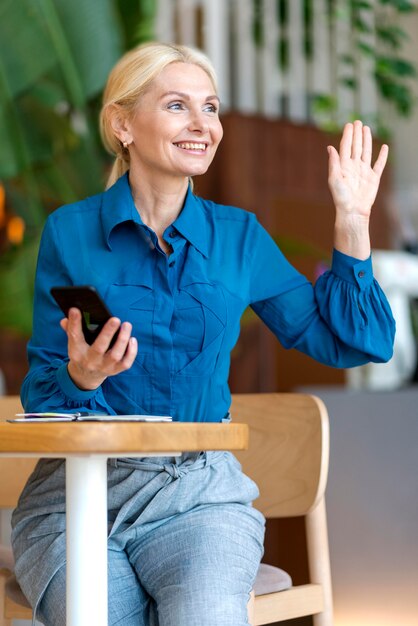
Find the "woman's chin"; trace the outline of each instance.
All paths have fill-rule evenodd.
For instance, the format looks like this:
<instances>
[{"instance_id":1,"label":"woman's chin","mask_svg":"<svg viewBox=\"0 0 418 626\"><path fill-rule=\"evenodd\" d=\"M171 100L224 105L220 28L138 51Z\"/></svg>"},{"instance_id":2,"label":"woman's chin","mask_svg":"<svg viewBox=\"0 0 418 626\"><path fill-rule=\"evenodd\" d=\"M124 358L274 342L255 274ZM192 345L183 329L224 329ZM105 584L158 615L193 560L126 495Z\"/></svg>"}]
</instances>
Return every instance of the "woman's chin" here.
<instances>
[{"instance_id":1,"label":"woman's chin","mask_svg":"<svg viewBox=\"0 0 418 626\"><path fill-rule=\"evenodd\" d=\"M185 175L190 178L191 177L202 175L206 173L210 165L206 164L201 164L192 168L188 168L184 170Z\"/></svg>"}]
</instances>

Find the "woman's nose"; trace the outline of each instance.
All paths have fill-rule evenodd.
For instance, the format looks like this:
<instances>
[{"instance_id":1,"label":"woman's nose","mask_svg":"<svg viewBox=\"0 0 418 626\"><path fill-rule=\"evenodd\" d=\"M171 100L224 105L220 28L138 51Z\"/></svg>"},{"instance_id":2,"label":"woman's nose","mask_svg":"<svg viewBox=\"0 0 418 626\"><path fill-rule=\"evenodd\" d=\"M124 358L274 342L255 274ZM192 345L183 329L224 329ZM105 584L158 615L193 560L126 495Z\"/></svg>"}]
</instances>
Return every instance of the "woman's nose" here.
<instances>
[{"instance_id":1,"label":"woman's nose","mask_svg":"<svg viewBox=\"0 0 418 626\"><path fill-rule=\"evenodd\" d=\"M208 127L207 121L202 111L192 111L189 122L189 130L196 132L205 132Z\"/></svg>"}]
</instances>

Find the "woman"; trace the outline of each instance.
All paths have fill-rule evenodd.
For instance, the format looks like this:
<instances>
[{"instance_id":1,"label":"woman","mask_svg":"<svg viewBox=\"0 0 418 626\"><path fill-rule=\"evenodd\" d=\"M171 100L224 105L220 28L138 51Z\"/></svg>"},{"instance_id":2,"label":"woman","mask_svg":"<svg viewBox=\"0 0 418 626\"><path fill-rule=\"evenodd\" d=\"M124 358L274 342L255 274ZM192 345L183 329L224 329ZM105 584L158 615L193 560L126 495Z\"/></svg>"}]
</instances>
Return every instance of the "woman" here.
<instances>
[{"instance_id":1,"label":"woman","mask_svg":"<svg viewBox=\"0 0 418 626\"><path fill-rule=\"evenodd\" d=\"M33 334L28 347L30 370L21 388L25 410L103 411L110 414L142 413L171 414L176 421L228 421L230 398L227 382L230 353L238 337L240 316L249 303L286 347L294 347L329 365L347 367L391 358L394 328L390 309L372 274L368 222L389 149L383 145L375 165L371 167L372 133L358 121L345 127L339 152L329 147L329 182L336 208L335 245L332 270L319 279L315 288L288 263L253 214L231 207L221 206L194 196L188 180L208 169L222 136L215 77L211 65L200 52L177 46L150 43L127 53L110 73L100 121L104 143L116 157L107 192L55 211L45 225L37 269ZM258 490L230 453L201 452L176 458L109 460L109 624L176 626L248 625L246 605L263 551L264 518L250 505ZM65 625L65 542L64 467L61 460L41 460L30 479L13 514L13 545L16 557L16 572L24 592L46 625ZM114 314L91 347L83 338L80 311L72 308L64 321L49 292L52 285L93 284ZM108 347L117 330L119 334L113 347Z\"/></svg>"}]
</instances>

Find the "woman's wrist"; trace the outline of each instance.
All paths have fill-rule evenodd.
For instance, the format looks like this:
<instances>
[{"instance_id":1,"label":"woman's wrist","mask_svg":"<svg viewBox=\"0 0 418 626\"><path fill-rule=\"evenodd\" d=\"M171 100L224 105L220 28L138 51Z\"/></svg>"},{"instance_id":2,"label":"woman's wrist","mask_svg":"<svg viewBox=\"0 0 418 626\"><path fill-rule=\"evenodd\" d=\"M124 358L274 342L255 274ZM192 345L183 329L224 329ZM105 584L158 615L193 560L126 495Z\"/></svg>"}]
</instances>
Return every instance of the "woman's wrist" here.
<instances>
[{"instance_id":1,"label":"woman's wrist","mask_svg":"<svg viewBox=\"0 0 418 626\"><path fill-rule=\"evenodd\" d=\"M98 388L103 383L106 378L106 376L93 372L88 372L82 368L80 368L77 364L70 360L67 366L68 373L70 377L73 382L79 389L87 391L92 391Z\"/></svg>"},{"instance_id":2,"label":"woman's wrist","mask_svg":"<svg viewBox=\"0 0 418 626\"><path fill-rule=\"evenodd\" d=\"M369 224L369 220L368 216L350 215L345 216L337 214L334 230L334 247L339 251L349 256L362 260L369 258L371 250L370 245Z\"/></svg>"}]
</instances>

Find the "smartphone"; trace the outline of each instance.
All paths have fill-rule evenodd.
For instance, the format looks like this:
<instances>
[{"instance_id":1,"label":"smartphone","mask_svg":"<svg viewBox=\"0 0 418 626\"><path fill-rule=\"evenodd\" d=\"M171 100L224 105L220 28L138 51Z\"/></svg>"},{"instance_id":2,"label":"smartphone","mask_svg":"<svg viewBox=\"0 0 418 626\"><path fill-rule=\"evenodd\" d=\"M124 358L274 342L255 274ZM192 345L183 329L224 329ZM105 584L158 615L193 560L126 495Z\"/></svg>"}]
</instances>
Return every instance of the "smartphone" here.
<instances>
[{"instance_id":1,"label":"smartphone","mask_svg":"<svg viewBox=\"0 0 418 626\"><path fill-rule=\"evenodd\" d=\"M104 325L112 315L101 298L96 289L92 286L65 286L63 287L52 287L50 291L66 317L70 308L74 307L80 309L82 316L82 326L83 332L86 342L90 345L93 343L101 331ZM112 339L109 348L115 343L119 330Z\"/></svg>"}]
</instances>

